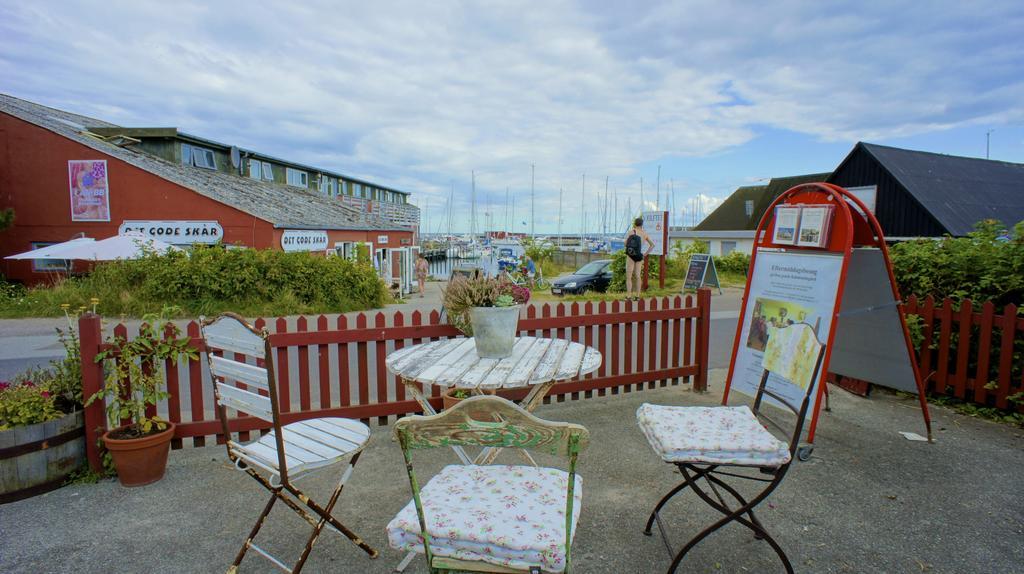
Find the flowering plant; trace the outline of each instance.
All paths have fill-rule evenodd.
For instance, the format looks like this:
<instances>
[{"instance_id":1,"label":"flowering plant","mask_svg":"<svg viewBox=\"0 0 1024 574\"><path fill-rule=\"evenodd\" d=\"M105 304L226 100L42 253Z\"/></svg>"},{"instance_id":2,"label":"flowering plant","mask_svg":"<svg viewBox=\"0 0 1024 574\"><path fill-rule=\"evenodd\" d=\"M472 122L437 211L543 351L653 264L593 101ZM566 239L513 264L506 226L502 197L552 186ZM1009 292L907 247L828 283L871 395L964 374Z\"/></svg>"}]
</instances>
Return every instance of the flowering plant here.
<instances>
[{"instance_id":1,"label":"flowering plant","mask_svg":"<svg viewBox=\"0 0 1024 574\"><path fill-rule=\"evenodd\" d=\"M456 327L468 336L472 336L472 328L469 318L469 310L474 307L510 307L528 302L530 295L529 288L517 286L504 278L490 278L481 276L472 278L455 278L444 291L444 304L449 323Z\"/></svg>"},{"instance_id":2,"label":"flowering plant","mask_svg":"<svg viewBox=\"0 0 1024 574\"><path fill-rule=\"evenodd\" d=\"M46 375L45 371L28 371L12 381L0 382L0 430L6 430L15 427L40 423L60 418L64 414L57 407L55 403L56 396L44 385L38 385L28 377L36 375Z\"/></svg>"}]
</instances>

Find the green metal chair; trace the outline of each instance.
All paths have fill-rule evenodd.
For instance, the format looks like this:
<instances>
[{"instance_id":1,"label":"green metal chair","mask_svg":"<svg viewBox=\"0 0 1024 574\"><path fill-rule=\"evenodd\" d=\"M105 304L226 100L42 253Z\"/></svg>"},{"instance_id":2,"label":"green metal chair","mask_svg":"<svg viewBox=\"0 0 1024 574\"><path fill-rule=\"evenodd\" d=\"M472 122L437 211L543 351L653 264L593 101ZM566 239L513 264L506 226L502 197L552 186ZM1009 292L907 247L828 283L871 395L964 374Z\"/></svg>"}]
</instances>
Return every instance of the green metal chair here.
<instances>
[{"instance_id":1,"label":"green metal chair","mask_svg":"<svg viewBox=\"0 0 1024 574\"><path fill-rule=\"evenodd\" d=\"M429 416L409 416L397 421L394 431L403 450L413 498L386 527L390 544L394 549L423 553L432 574L459 572L508 573L522 572L555 574L571 572L570 548L581 508L582 480L576 474L577 455L588 445L589 434L586 428L574 424L541 420L506 399L494 396L475 396L440 414ZM440 471L421 489L413 469L412 452L418 449L471 446L525 449L568 457L568 471L532 466L449 465Z\"/></svg>"}]
</instances>

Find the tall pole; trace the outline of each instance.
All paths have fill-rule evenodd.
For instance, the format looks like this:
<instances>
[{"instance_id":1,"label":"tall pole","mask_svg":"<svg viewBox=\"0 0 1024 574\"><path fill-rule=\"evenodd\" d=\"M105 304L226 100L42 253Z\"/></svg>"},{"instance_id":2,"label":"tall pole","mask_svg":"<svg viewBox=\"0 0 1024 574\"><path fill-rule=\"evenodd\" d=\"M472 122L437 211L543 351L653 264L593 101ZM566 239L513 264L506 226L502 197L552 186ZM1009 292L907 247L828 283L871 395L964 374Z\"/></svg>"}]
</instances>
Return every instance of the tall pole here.
<instances>
[{"instance_id":1,"label":"tall pole","mask_svg":"<svg viewBox=\"0 0 1024 574\"><path fill-rule=\"evenodd\" d=\"M657 170L656 199L656 204L655 208L659 211L661 210L660 201L661 200L660 193L660 178L661 166L659 165Z\"/></svg>"},{"instance_id":2,"label":"tall pole","mask_svg":"<svg viewBox=\"0 0 1024 574\"><path fill-rule=\"evenodd\" d=\"M601 235L608 235L608 176L604 176L604 208L601 212Z\"/></svg>"},{"instance_id":3,"label":"tall pole","mask_svg":"<svg viewBox=\"0 0 1024 574\"><path fill-rule=\"evenodd\" d=\"M993 131L996 131L993 129L991 129L986 132L986 159L990 159L990 136Z\"/></svg>"},{"instance_id":4,"label":"tall pole","mask_svg":"<svg viewBox=\"0 0 1024 574\"><path fill-rule=\"evenodd\" d=\"M531 164L531 239L535 239L535 168L534 164Z\"/></svg>"},{"instance_id":5,"label":"tall pole","mask_svg":"<svg viewBox=\"0 0 1024 574\"><path fill-rule=\"evenodd\" d=\"M449 246L451 242L452 226L452 212L453 208L454 188L454 179L451 182L451 187L448 204L447 223L447 232L448 240Z\"/></svg>"},{"instance_id":6,"label":"tall pole","mask_svg":"<svg viewBox=\"0 0 1024 574\"><path fill-rule=\"evenodd\" d=\"M671 203L672 207L672 224L674 225L676 222L676 195L674 191L674 179L670 179L670 191L672 199Z\"/></svg>"},{"instance_id":7,"label":"tall pole","mask_svg":"<svg viewBox=\"0 0 1024 574\"><path fill-rule=\"evenodd\" d=\"M644 207L644 195L643 182L643 178L641 175L640 182L640 208L641 212L643 211Z\"/></svg>"},{"instance_id":8,"label":"tall pole","mask_svg":"<svg viewBox=\"0 0 1024 574\"><path fill-rule=\"evenodd\" d=\"M581 195L581 205L580 212L581 216L580 233L580 246L582 250L584 242L585 228L585 219L586 221L585 212L585 173L582 174Z\"/></svg>"},{"instance_id":9,"label":"tall pole","mask_svg":"<svg viewBox=\"0 0 1024 574\"><path fill-rule=\"evenodd\" d=\"M562 247L562 210L563 190L560 186L559 197L558 220L557 224L558 234L558 246L560 250Z\"/></svg>"},{"instance_id":10,"label":"tall pole","mask_svg":"<svg viewBox=\"0 0 1024 574\"><path fill-rule=\"evenodd\" d=\"M509 232L509 225L510 221L509 216L509 197L510 191L508 185L506 188L505 204L504 221L504 231L507 239Z\"/></svg>"},{"instance_id":11,"label":"tall pole","mask_svg":"<svg viewBox=\"0 0 1024 574\"><path fill-rule=\"evenodd\" d=\"M475 180L475 170L471 172L471 209L470 232L470 242L475 244L476 236L476 203Z\"/></svg>"}]
</instances>

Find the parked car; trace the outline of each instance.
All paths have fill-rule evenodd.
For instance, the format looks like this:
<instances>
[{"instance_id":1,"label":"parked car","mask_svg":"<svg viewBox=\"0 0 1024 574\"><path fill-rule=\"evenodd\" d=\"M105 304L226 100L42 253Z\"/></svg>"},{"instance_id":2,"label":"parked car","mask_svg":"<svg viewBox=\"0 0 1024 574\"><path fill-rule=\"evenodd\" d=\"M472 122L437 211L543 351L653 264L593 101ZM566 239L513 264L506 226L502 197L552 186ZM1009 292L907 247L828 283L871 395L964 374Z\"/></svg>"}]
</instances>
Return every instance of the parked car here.
<instances>
[{"instance_id":1,"label":"parked car","mask_svg":"<svg viewBox=\"0 0 1024 574\"><path fill-rule=\"evenodd\" d=\"M588 291L595 291L602 292L606 291L612 278L611 260L595 260L585 265L570 275L560 277L552 282L551 292L556 295L571 294L582 294Z\"/></svg>"}]
</instances>

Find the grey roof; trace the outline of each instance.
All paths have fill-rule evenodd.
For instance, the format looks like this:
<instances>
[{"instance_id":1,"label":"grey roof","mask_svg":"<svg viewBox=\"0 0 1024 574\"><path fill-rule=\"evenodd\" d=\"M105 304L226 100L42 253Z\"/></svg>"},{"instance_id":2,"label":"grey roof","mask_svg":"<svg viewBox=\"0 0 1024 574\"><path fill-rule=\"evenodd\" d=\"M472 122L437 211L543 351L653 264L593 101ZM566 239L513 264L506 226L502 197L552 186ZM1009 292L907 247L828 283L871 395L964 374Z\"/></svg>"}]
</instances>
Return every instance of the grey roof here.
<instances>
[{"instance_id":1,"label":"grey roof","mask_svg":"<svg viewBox=\"0 0 1024 574\"><path fill-rule=\"evenodd\" d=\"M218 202L268 222L279 228L287 227L341 230L399 230L398 226L367 217L356 209L337 200L309 191L289 186L272 184L216 171L186 166L126 147L120 147L84 132L82 126L107 127L120 127L108 122L51 108L4 94L0 94L0 111L55 133L172 182Z\"/></svg>"},{"instance_id":2,"label":"grey roof","mask_svg":"<svg viewBox=\"0 0 1024 574\"><path fill-rule=\"evenodd\" d=\"M953 236L962 236L973 230L975 223L987 219L1001 220L1010 227L1024 219L1024 164L910 150L859 142L848 158L861 148L872 156Z\"/></svg>"},{"instance_id":3,"label":"grey roof","mask_svg":"<svg viewBox=\"0 0 1024 574\"><path fill-rule=\"evenodd\" d=\"M804 183L823 182L830 176L829 172L772 178L767 185L741 186L728 197L725 201L693 229L699 231L713 231L756 230L764 214L772 203L783 193L793 187ZM754 202L752 215L748 216L746 212L746 204L748 200Z\"/></svg>"}]
</instances>

